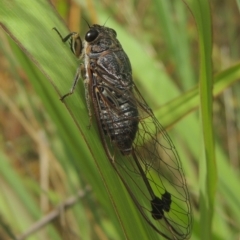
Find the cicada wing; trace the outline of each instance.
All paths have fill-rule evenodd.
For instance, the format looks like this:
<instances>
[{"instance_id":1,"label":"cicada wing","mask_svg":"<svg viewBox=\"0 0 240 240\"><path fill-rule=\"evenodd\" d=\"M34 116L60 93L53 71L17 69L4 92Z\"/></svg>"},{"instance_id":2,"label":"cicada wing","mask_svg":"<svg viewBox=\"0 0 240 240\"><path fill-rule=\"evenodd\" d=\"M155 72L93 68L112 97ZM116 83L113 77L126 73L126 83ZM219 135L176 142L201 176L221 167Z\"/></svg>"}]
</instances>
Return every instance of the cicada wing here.
<instances>
[{"instance_id":1,"label":"cicada wing","mask_svg":"<svg viewBox=\"0 0 240 240\"><path fill-rule=\"evenodd\" d=\"M149 225L155 229L160 234L167 239L187 239L190 233L192 221L191 216L191 210L188 192L184 175L179 157L170 138L164 129L155 117L136 87L134 87L134 91L125 89L122 94L128 95L128 100L132 105L137 106L139 123L137 132L132 147L131 154L118 158L119 154L119 150L116 146L113 139L110 139L112 128L111 121L116 123L113 112L117 113L118 111L116 104L111 104L114 100L112 95L110 102L107 97L110 93L104 95L99 88L95 87L93 91L93 97L94 113L97 119L98 126L103 145L110 162L116 171L126 188L139 211ZM100 108L104 110L104 117L100 116ZM131 116L126 116L125 121L130 120ZM114 91L119 94L119 88ZM115 123L113 127L118 127ZM120 123L119 128L123 126Z\"/></svg>"},{"instance_id":2,"label":"cicada wing","mask_svg":"<svg viewBox=\"0 0 240 240\"><path fill-rule=\"evenodd\" d=\"M145 211L149 221L161 232L166 235L171 239L187 239L190 235L192 224L192 220L190 200L185 178L179 157L174 145L167 133L156 118L136 87L134 89L134 98L138 106L140 119L137 132L133 146L133 154L135 161L138 161L143 171L150 186L146 186L149 193L148 201L151 203L148 208L144 206ZM162 201L155 201L154 196L158 199ZM140 195L137 199L141 199Z\"/></svg>"}]
</instances>

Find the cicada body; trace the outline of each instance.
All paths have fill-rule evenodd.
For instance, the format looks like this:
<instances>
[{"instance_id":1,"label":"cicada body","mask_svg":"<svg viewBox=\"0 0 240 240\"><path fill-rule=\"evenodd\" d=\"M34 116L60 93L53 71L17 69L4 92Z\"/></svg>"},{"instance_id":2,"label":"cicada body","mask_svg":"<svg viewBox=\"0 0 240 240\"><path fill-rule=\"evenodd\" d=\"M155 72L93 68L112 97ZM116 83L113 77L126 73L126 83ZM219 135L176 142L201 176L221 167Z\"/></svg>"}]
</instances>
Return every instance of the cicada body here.
<instances>
[{"instance_id":1,"label":"cicada body","mask_svg":"<svg viewBox=\"0 0 240 240\"><path fill-rule=\"evenodd\" d=\"M93 25L86 35L85 40L85 51L84 57L86 73L85 78L88 83L88 93L93 103L95 113L100 124L100 129L107 135L108 135L114 145L125 155L131 154L132 144L138 129L138 124L139 120L137 106L131 99L133 87L131 66L128 58L116 37L116 32L109 28Z\"/></svg>"},{"instance_id":2,"label":"cicada body","mask_svg":"<svg viewBox=\"0 0 240 240\"><path fill-rule=\"evenodd\" d=\"M129 59L118 40L116 32L112 29L107 27L94 24L85 35L85 40L83 43L77 33L71 33L64 38L61 35L55 28L63 42L70 40L71 48L74 54L81 59L83 63L78 70L71 91L63 96L62 100L69 95L73 93L78 80L81 76L84 82L86 99L90 118L94 115L97 122L99 131L105 151L111 163L130 195L136 206L149 225L160 234L167 239L187 239L190 235L192 223L191 209L187 187L184 175L179 157L169 136L158 121L133 82L131 66ZM116 151L120 151L123 156L124 161L119 161L115 156ZM130 188L129 182L133 182L134 188ZM92 108L94 112L92 115Z\"/></svg>"}]
</instances>

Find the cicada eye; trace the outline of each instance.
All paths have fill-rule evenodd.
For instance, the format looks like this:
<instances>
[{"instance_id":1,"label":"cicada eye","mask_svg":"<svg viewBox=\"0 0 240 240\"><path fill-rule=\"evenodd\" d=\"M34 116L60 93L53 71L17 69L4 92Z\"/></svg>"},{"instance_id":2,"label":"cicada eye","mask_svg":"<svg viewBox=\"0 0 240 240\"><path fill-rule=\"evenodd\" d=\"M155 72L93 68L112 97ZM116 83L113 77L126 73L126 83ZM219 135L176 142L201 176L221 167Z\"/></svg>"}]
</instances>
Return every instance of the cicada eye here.
<instances>
[{"instance_id":1,"label":"cicada eye","mask_svg":"<svg viewBox=\"0 0 240 240\"><path fill-rule=\"evenodd\" d=\"M97 30L93 29L91 29L86 33L85 38L85 39L87 42L91 42L97 38L98 34L99 34Z\"/></svg>"}]
</instances>

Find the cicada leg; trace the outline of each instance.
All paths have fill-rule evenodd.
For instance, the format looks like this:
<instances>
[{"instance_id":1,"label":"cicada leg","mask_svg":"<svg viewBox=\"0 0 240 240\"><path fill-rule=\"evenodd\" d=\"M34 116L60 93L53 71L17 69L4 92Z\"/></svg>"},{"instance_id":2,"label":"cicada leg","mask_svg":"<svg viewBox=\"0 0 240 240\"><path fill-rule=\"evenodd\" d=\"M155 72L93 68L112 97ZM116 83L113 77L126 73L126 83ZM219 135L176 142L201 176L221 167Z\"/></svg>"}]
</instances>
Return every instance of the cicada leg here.
<instances>
[{"instance_id":1,"label":"cicada leg","mask_svg":"<svg viewBox=\"0 0 240 240\"><path fill-rule=\"evenodd\" d=\"M74 78L73 84L71 89L70 92L69 92L61 97L60 100L62 101L68 96L72 94L73 94L74 91L78 81L81 76L81 64L79 68L78 68Z\"/></svg>"}]
</instances>

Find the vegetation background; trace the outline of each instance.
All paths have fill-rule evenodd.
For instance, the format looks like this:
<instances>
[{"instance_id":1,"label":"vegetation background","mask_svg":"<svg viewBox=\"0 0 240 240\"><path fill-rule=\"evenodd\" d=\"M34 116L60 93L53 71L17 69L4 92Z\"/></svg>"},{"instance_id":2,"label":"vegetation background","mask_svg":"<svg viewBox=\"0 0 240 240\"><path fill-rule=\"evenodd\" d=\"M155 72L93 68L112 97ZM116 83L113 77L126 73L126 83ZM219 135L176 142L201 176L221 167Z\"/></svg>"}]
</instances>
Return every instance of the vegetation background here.
<instances>
[{"instance_id":1,"label":"vegetation background","mask_svg":"<svg viewBox=\"0 0 240 240\"><path fill-rule=\"evenodd\" d=\"M220 240L240 238L240 214L239 167L240 87L240 23L239 18L240 0L136 0L101 1L87 0L57 0L49 2L45 0L34 1L0 0L0 21L2 28L0 32L0 179L0 240L15 239L28 239L32 240L47 239L162 239L141 218L106 158L94 124L90 131L87 127L89 121L85 104L83 85L79 83L76 91L83 94L75 94L66 100L66 108L59 100L59 96L69 91L78 63L67 45L62 44L57 35L51 29L56 26L63 35L75 30L83 37L88 28L86 22L104 24L116 30L118 37L132 64L135 82L162 125L167 129L180 155L188 184L192 204L194 221L191 239L213 239Z\"/></svg>"}]
</instances>

